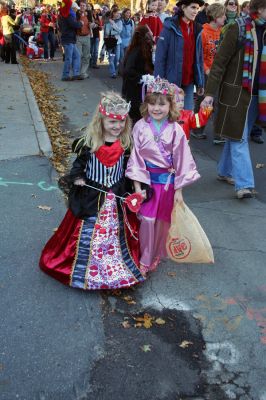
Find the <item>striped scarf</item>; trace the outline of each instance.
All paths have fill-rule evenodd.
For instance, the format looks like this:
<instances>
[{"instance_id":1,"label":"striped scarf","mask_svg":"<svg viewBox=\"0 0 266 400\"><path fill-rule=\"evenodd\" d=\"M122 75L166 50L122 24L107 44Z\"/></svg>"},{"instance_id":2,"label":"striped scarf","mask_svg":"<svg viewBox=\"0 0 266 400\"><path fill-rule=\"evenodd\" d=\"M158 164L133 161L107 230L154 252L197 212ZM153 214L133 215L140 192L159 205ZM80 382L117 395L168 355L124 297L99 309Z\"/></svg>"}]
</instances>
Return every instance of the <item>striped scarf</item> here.
<instances>
[{"instance_id":1,"label":"striped scarf","mask_svg":"<svg viewBox=\"0 0 266 400\"><path fill-rule=\"evenodd\" d=\"M252 76L254 53L254 40L251 32L252 26L252 21L254 21L256 25L261 25L261 26L266 24L266 20L258 17L257 14L252 14L246 18L246 35L245 42L244 59L243 70L242 83L242 87L247 89L251 94L252 90ZM260 67L259 80L259 91L258 95L259 107L259 121L266 123L266 45L263 44Z\"/></svg>"}]
</instances>

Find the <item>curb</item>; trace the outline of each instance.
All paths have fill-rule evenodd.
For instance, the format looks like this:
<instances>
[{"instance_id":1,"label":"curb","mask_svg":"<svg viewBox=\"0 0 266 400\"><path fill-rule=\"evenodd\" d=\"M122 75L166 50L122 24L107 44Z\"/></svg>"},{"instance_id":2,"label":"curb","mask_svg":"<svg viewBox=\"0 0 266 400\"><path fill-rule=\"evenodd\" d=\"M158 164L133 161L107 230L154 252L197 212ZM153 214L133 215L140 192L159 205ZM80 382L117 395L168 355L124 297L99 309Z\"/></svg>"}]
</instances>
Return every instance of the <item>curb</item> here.
<instances>
[{"instance_id":1,"label":"curb","mask_svg":"<svg viewBox=\"0 0 266 400\"><path fill-rule=\"evenodd\" d=\"M39 147L42 154L48 158L51 158L53 154L52 148L49 136L47 131L41 114L33 92L28 78L26 74L22 71L22 67L18 64L19 70L21 75L24 88L29 107L30 112L34 126Z\"/></svg>"}]
</instances>

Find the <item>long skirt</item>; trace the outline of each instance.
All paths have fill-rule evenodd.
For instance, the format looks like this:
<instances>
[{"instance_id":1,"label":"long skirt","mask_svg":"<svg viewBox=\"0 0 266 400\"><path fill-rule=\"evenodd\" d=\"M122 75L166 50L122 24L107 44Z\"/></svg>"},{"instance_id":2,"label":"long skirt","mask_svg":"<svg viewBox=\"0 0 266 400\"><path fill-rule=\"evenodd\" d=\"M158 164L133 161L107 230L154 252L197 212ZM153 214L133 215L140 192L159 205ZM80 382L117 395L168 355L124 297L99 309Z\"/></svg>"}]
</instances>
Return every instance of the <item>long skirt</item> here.
<instances>
[{"instance_id":1,"label":"long skirt","mask_svg":"<svg viewBox=\"0 0 266 400\"><path fill-rule=\"evenodd\" d=\"M157 266L161 259L167 256L166 249L166 241L171 221L171 213L173 208L174 196L174 185L170 183L167 192L165 189L165 184L160 184L152 183L151 186L153 190L153 196L149 201L142 204L139 213L140 223L139 239L140 237L140 263L142 272L147 272L156 269Z\"/></svg>"},{"instance_id":2,"label":"long skirt","mask_svg":"<svg viewBox=\"0 0 266 400\"><path fill-rule=\"evenodd\" d=\"M40 262L40 268L46 273L63 283L72 287L86 290L109 289L126 288L144 281L145 279L140 272L138 264L139 260L139 247L137 235L137 224L136 219L131 213L131 217L118 213L117 203L114 195L108 194L104 203L97 216L88 217L83 219L76 218L70 210L68 210L59 228L45 246L41 255Z\"/></svg>"}]
</instances>

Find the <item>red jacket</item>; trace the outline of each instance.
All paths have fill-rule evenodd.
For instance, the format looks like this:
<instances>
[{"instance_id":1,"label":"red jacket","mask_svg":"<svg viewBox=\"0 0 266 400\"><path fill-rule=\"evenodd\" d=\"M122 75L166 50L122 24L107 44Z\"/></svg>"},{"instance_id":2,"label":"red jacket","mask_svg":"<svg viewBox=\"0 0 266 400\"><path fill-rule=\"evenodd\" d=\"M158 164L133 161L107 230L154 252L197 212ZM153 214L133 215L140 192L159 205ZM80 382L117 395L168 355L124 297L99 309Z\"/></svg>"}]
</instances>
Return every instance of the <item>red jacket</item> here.
<instances>
[{"instance_id":1,"label":"red jacket","mask_svg":"<svg viewBox=\"0 0 266 400\"><path fill-rule=\"evenodd\" d=\"M51 18L50 20L48 16L46 13L44 13L41 15L40 22L41 25L40 32L43 32L47 33L48 32L50 27L49 24L52 22L54 25L55 28L56 18L57 17L53 14L50 14Z\"/></svg>"},{"instance_id":2,"label":"red jacket","mask_svg":"<svg viewBox=\"0 0 266 400\"><path fill-rule=\"evenodd\" d=\"M178 122L181 126L182 127L187 138L189 141L190 135L190 130L195 128L199 128L205 126L207 123L211 113L212 112L206 109L200 108L199 113L194 113L193 111L189 110L183 110L180 112L180 116Z\"/></svg>"},{"instance_id":3,"label":"red jacket","mask_svg":"<svg viewBox=\"0 0 266 400\"><path fill-rule=\"evenodd\" d=\"M147 25L150 29L151 30L155 41L157 41L158 38L163 27L163 25L159 17L155 15L145 15L139 23L139 25Z\"/></svg>"}]
</instances>

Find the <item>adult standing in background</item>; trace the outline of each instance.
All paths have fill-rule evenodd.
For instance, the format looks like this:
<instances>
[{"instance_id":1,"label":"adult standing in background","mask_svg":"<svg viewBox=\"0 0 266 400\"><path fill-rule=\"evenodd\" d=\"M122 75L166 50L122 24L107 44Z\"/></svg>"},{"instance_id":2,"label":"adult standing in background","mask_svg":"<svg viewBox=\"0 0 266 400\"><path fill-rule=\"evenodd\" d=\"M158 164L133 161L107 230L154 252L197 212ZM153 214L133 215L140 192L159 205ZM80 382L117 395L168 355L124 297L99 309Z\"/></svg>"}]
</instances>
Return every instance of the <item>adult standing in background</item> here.
<instances>
[{"instance_id":1,"label":"adult standing in background","mask_svg":"<svg viewBox=\"0 0 266 400\"><path fill-rule=\"evenodd\" d=\"M134 31L135 27L134 21L131 18L131 12L129 8L125 8L122 12L121 17L122 25L123 25L121 33L121 37L122 43L121 41L120 57L121 63L124 58L125 53L128 47L133 36Z\"/></svg>"},{"instance_id":2,"label":"adult standing in background","mask_svg":"<svg viewBox=\"0 0 266 400\"><path fill-rule=\"evenodd\" d=\"M131 102L131 107L129 113L134 125L141 117L142 119L139 108L143 100L142 97L142 85L140 82L143 75L153 73L152 55L153 41L153 37L149 28L145 25L138 25L135 30L132 40L126 52L124 61L122 95L126 100Z\"/></svg>"},{"instance_id":3,"label":"adult standing in background","mask_svg":"<svg viewBox=\"0 0 266 400\"><path fill-rule=\"evenodd\" d=\"M92 8L93 22L92 27L91 48L91 52L90 67L95 69L99 69L99 66L97 65L99 49L100 37L100 33L102 30L102 24L101 7L97 4L94 5L90 4Z\"/></svg>"},{"instance_id":4,"label":"adult standing in background","mask_svg":"<svg viewBox=\"0 0 266 400\"><path fill-rule=\"evenodd\" d=\"M104 31L104 38L110 37L114 37L116 40L116 44L113 48L107 49L108 53L109 69L109 73L111 78L117 78L117 73L118 65L120 58L120 46L122 42L120 34L121 34L123 28L118 7L113 7L110 13L110 16L107 23L105 24Z\"/></svg>"},{"instance_id":5,"label":"adult standing in background","mask_svg":"<svg viewBox=\"0 0 266 400\"><path fill-rule=\"evenodd\" d=\"M84 22L80 21L77 21L76 18L77 5L69 1L65 0L64 5L61 6L59 10L59 17L58 21L59 27L61 34L61 42L64 49L65 60L64 61L62 76L62 81L80 80L85 78L80 76L80 54L78 49L76 45L76 30L82 28ZM70 71L72 67L73 73L73 77L70 76ZM71 11L71 3L74 7Z\"/></svg>"},{"instance_id":6,"label":"adult standing in background","mask_svg":"<svg viewBox=\"0 0 266 400\"><path fill-rule=\"evenodd\" d=\"M226 13L226 20L224 28L222 30L221 37L223 38L229 26L234 23L239 16L240 14L240 6L238 2L238 0L227 0L225 1ZM250 139L255 142L259 144L263 144L264 142L263 138L262 137L262 130L258 125L254 124L251 131L250 135ZM245 15L244 18L246 17Z\"/></svg>"},{"instance_id":7,"label":"adult standing in background","mask_svg":"<svg viewBox=\"0 0 266 400\"><path fill-rule=\"evenodd\" d=\"M80 0L80 10L78 10L76 14L77 16L77 21L82 21L83 23L82 27L77 30L77 47L80 53L81 59L81 63L80 76L85 79L89 77L89 72L88 72L90 61L90 50L91 34L92 12L87 9L87 4L86 0Z\"/></svg>"},{"instance_id":8,"label":"adult standing in background","mask_svg":"<svg viewBox=\"0 0 266 400\"><path fill-rule=\"evenodd\" d=\"M167 8L168 2L170 0L158 0L158 9L157 7L158 16L163 24L165 20L165 19L169 17L169 14L165 12L166 6Z\"/></svg>"},{"instance_id":9,"label":"adult standing in background","mask_svg":"<svg viewBox=\"0 0 266 400\"><path fill-rule=\"evenodd\" d=\"M195 21L201 24L202 25L206 24L207 22L208 24L207 9L209 5L206 1L204 4L204 5L197 15Z\"/></svg>"},{"instance_id":10,"label":"adult standing in background","mask_svg":"<svg viewBox=\"0 0 266 400\"><path fill-rule=\"evenodd\" d=\"M240 15L243 17L245 17L249 15L249 7L250 1L245 1L241 4L241 8L240 6L241 10Z\"/></svg>"},{"instance_id":11,"label":"adult standing in background","mask_svg":"<svg viewBox=\"0 0 266 400\"><path fill-rule=\"evenodd\" d=\"M243 45L239 45L239 24L231 24L228 28L216 54L208 79L206 89L206 96L202 104L204 106L213 104L214 95L220 90L217 117L215 121L215 129L218 134L226 138L226 142L218 166L218 179L235 185L237 199L249 198L253 197L254 181L253 170L250 157L248 136L257 118L264 127L266 123L266 107L265 96L266 68L265 64L266 50L265 32L266 28L266 0L250 0L250 16L245 19L245 34Z\"/></svg>"},{"instance_id":12,"label":"adult standing in background","mask_svg":"<svg viewBox=\"0 0 266 400\"><path fill-rule=\"evenodd\" d=\"M52 60L54 59L55 49L56 48L55 31L56 18L54 14L52 13L52 9L51 5L46 5L42 12L40 20L40 30L42 37L44 49L44 59L48 61L48 58ZM50 44L50 58L48 52L49 48L49 42Z\"/></svg>"},{"instance_id":13,"label":"adult standing in background","mask_svg":"<svg viewBox=\"0 0 266 400\"><path fill-rule=\"evenodd\" d=\"M224 24L226 16L225 15L225 8L222 4L217 2L212 4L208 7L206 12L208 19L208 23L203 24L202 35L203 56L204 64L205 81L206 83L220 40L221 30ZM197 139L205 139L207 136L204 131L205 127L195 129L191 132L191 136ZM203 96L197 96L195 108L195 111L198 112L200 108L200 104L203 100ZM214 135L213 144L223 144L225 140L220 137Z\"/></svg>"},{"instance_id":14,"label":"adult standing in background","mask_svg":"<svg viewBox=\"0 0 266 400\"><path fill-rule=\"evenodd\" d=\"M166 19L157 43L155 58L155 68L154 75L168 80L169 82L177 85L183 89L185 93L185 101L184 108L187 110L194 110L194 105L193 95L194 93L194 85L197 86L198 95L203 94L204 89L204 77L203 58L201 32L202 28L201 24L195 23L195 19L200 7L204 4L204 0L180 0L177 4L178 9L177 13L174 17Z\"/></svg>"},{"instance_id":15,"label":"adult standing in background","mask_svg":"<svg viewBox=\"0 0 266 400\"><path fill-rule=\"evenodd\" d=\"M12 17L13 14L11 9L5 8L4 8L2 12L1 23L4 41L4 48L3 52L5 63L9 63L14 64L18 64L17 60L16 59L16 47L14 35L14 28L20 19L21 15L22 14L18 14L14 20Z\"/></svg>"}]
</instances>

